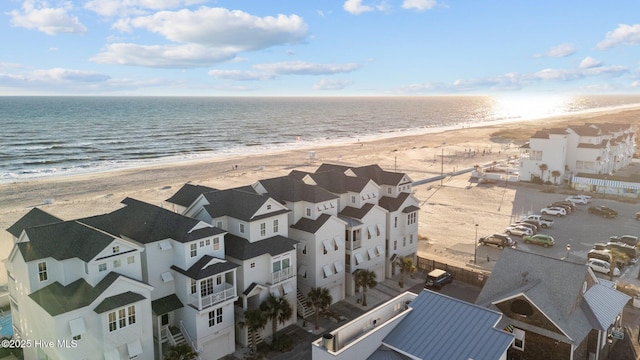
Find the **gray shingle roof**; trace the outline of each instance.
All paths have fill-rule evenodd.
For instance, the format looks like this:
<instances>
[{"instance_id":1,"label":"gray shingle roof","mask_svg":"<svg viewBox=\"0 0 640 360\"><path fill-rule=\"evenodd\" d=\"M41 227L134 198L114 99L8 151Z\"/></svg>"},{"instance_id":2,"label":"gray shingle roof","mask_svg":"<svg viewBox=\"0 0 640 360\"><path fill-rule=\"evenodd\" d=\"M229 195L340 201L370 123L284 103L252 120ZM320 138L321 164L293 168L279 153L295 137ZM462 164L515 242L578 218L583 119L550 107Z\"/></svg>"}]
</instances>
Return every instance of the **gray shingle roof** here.
<instances>
[{"instance_id":1,"label":"gray shingle roof","mask_svg":"<svg viewBox=\"0 0 640 360\"><path fill-rule=\"evenodd\" d=\"M570 126L569 128L574 131L574 132L580 136L596 136L601 135L601 133L600 129L585 125L583 126Z\"/></svg>"},{"instance_id":2,"label":"gray shingle roof","mask_svg":"<svg viewBox=\"0 0 640 360\"><path fill-rule=\"evenodd\" d=\"M281 177L258 181L267 191L269 196L276 200L292 202L305 201L312 203L318 203L336 199L338 196L318 186L309 185L294 177L288 176Z\"/></svg>"},{"instance_id":3,"label":"gray shingle roof","mask_svg":"<svg viewBox=\"0 0 640 360\"><path fill-rule=\"evenodd\" d=\"M29 295L33 300L52 316L54 316L85 307L89 305L120 277L127 277L114 272L109 272L94 288L83 279L79 279L65 286L57 282L38 290Z\"/></svg>"},{"instance_id":4,"label":"gray shingle roof","mask_svg":"<svg viewBox=\"0 0 640 360\"><path fill-rule=\"evenodd\" d=\"M584 282L589 278L587 266L527 252L506 248L498 260L489 279L476 300L476 304L492 308L492 304L521 293L539 309L577 344L581 342L591 329L590 322L586 314L577 306L581 300L581 293Z\"/></svg>"},{"instance_id":5,"label":"gray shingle roof","mask_svg":"<svg viewBox=\"0 0 640 360\"><path fill-rule=\"evenodd\" d=\"M199 185L193 185L187 183L182 186L175 194L165 201L186 207L190 206L196 200L198 196L205 193L218 190L217 189L205 186Z\"/></svg>"},{"instance_id":6,"label":"gray shingle roof","mask_svg":"<svg viewBox=\"0 0 640 360\"><path fill-rule=\"evenodd\" d=\"M183 303L182 303L175 293L161 298L151 301L152 310L155 315L162 315L167 313L184 307Z\"/></svg>"},{"instance_id":7,"label":"gray shingle roof","mask_svg":"<svg viewBox=\"0 0 640 360\"><path fill-rule=\"evenodd\" d=\"M347 217L360 220L367 214L369 213L369 211L376 205L369 203L365 203L361 208L357 208L348 206L343 209L339 214L340 217Z\"/></svg>"},{"instance_id":8,"label":"gray shingle roof","mask_svg":"<svg viewBox=\"0 0 640 360\"><path fill-rule=\"evenodd\" d=\"M350 169L358 176L366 178L373 180L376 184L381 185L387 185L396 186L400 184L406 174L400 173L387 171L383 170L380 166L376 164L369 165Z\"/></svg>"},{"instance_id":9,"label":"gray shingle roof","mask_svg":"<svg viewBox=\"0 0 640 360\"><path fill-rule=\"evenodd\" d=\"M511 345L514 339L513 335L494 327L501 317L500 313L453 298L424 289L409 305L413 309L406 316L383 340L383 344L415 358L437 360L441 359L456 360L500 360Z\"/></svg>"},{"instance_id":10,"label":"gray shingle roof","mask_svg":"<svg viewBox=\"0 0 640 360\"><path fill-rule=\"evenodd\" d=\"M219 259L223 261L206 266L210 261L215 259L213 256L205 255L201 258L188 269L184 270L173 264L170 268L194 280L198 280L222 273L240 266L231 262Z\"/></svg>"},{"instance_id":11,"label":"gray shingle roof","mask_svg":"<svg viewBox=\"0 0 640 360\"><path fill-rule=\"evenodd\" d=\"M379 199L378 205L390 212L394 212L398 210L409 196L411 194L403 192L397 195L399 196L394 198L395 197L384 196Z\"/></svg>"},{"instance_id":12,"label":"gray shingle roof","mask_svg":"<svg viewBox=\"0 0 640 360\"><path fill-rule=\"evenodd\" d=\"M211 227L205 227L193 230L196 226L201 224L201 221L162 208L157 206L130 198L126 198L122 202L126 206L111 213L78 220L113 234L124 235L141 243L145 244L170 238L182 243L225 233L222 229Z\"/></svg>"},{"instance_id":13,"label":"gray shingle roof","mask_svg":"<svg viewBox=\"0 0 640 360\"><path fill-rule=\"evenodd\" d=\"M289 251L294 250L296 245L299 241L284 237L279 235L251 243L247 239L230 234L225 234L225 250L227 255L237 259L244 260L250 259L267 253L273 256Z\"/></svg>"},{"instance_id":14,"label":"gray shingle roof","mask_svg":"<svg viewBox=\"0 0 640 360\"><path fill-rule=\"evenodd\" d=\"M106 298L99 304L94 308L94 312L99 314L122 307L136 302L141 301L147 299L143 295L130 291L128 291L123 293L112 296Z\"/></svg>"},{"instance_id":15,"label":"gray shingle roof","mask_svg":"<svg viewBox=\"0 0 640 360\"><path fill-rule=\"evenodd\" d=\"M312 174L299 172L291 172L289 175L300 179L306 175L310 176L317 185L335 194L341 194L349 192L361 192L370 180L362 177L347 176L342 171L325 171L323 172L317 172Z\"/></svg>"},{"instance_id":16,"label":"gray shingle roof","mask_svg":"<svg viewBox=\"0 0 640 360\"><path fill-rule=\"evenodd\" d=\"M295 224L290 227L292 228L306 232L308 233L315 234L332 216L324 213L314 220L307 218L302 218Z\"/></svg>"},{"instance_id":17,"label":"gray shingle roof","mask_svg":"<svg viewBox=\"0 0 640 360\"><path fill-rule=\"evenodd\" d=\"M38 208L33 208L26 214L17 221L6 230L17 238L21 235L22 231L27 228L54 223L60 222L64 221Z\"/></svg>"},{"instance_id":18,"label":"gray shingle roof","mask_svg":"<svg viewBox=\"0 0 640 360\"><path fill-rule=\"evenodd\" d=\"M50 257L59 260L63 260L73 258L78 258L86 262L91 260L110 244L113 242L116 237L107 233L93 228L77 221L66 221L25 229L26 233L30 241L16 244L26 262Z\"/></svg>"},{"instance_id":19,"label":"gray shingle roof","mask_svg":"<svg viewBox=\"0 0 640 360\"><path fill-rule=\"evenodd\" d=\"M204 207L212 218L216 218L224 216L228 216L245 221L249 221L253 220L255 215L262 206L268 201L269 197L255 193L233 189L228 189L204 194L205 198L210 203Z\"/></svg>"}]
</instances>

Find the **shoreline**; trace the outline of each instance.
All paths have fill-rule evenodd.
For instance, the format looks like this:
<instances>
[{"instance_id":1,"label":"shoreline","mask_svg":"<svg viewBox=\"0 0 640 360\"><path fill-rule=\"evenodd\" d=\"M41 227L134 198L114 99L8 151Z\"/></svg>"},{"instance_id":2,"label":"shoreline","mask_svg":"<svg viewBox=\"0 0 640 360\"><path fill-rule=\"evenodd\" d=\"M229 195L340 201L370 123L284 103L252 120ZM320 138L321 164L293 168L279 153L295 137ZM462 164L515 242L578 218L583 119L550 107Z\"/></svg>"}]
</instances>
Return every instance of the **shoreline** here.
<instances>
[{"instance_id":1,"label":"shoreline","mask_svg":"<svg viewBox=\"0 0 640 360\"><path fill-rule=\"evenodd\" d=\"M387 140L395 138L420 136L450 132L452 131L521 124L528 127L530 123L538 122L542 123L562 121L563 119L580 118L586 118L630 111L640 111L640 104L613 106L583 110L561 114L538 117L481 121L472 123L468 122L429 127L423 127L380 132L376 134L363 134L358 136L329 139L322 139L300 140L275 144L238 147L225 150L216 150L185 155L176 155L152 159L129 160L125 163L115 166L88 168L84 170L75 169L68 172L63 171L58 173L37 173L37 175L0 178L0 185L36 181L57 181L61 179L73 179L77 177L90 176L98 176L115 172L161 167L166 167L196 164L204 162L216 162L243 158L249 156L271 155L286 152L306 151L308 152L323 148L345 146L355 143L368 143Z\"/></svg>"},{"instance_id":2,"label":"shoreline","mask_svg":"<svg viewBox=\"0 0 640 360\"><path fill-rule=\"evenodd\" d=\"M366 141L352 139L346 144L331 144L299 150L286 150L268 153L201 159L185 162L154 165L96 173L7 183L0 183L0 228L6 229L35 206L64 220L70 220L106 213L119 208L123 199L129 197L160 206L186 182L222 189L248 185L258 180L287 175L292 169L314 172L323 162L354 166L376 164L386 170L406 173L414 181L439 175L444 172L471 167L476 164L502 160L519 153L519 146L509 139L496 137L501 132L529 135L543 128L565 126L571 123L606 122L637 123L640 116L640 109L601 112L587 116L571 115L532 121L464 128ZM450 242L450 226L444 227L437 222L445 223L467 210L456 204L479 203L486 200L472 198L468 191L457 191L453 197L437 201L438 187L417 186L414 192L421 205L419 236L428 239L419 244L419 251L439 254L456 262L456 256L444 250L455 248ZM0 260L7 257L13 245L11 235L5 231L0 231ZM492 217L475 208L466 218ZM0 271L0 283L6 280L6 272ZM441 201L452 202L448 207L439 206ZM309 158L309 150L314 152L315 158ZM477 150L477 155L471 155L470 149ZM466 183L456 188L464 190ZM493 195L499 199L503 194Z\"/></svg>"}]
</instances>

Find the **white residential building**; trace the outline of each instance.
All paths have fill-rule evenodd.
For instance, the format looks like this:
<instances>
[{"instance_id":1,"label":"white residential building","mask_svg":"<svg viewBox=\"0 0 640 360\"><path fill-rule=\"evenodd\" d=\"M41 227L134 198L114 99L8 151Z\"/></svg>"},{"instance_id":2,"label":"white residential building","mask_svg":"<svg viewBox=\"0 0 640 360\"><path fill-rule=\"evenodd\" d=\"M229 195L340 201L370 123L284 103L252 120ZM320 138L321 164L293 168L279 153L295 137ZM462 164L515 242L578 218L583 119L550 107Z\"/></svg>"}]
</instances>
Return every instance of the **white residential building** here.
<instances>
[{"instance_id":1,"label":"white residential building","mask_svg":"<svg viewBox=\"0 0 640 360\"><path fill-rule=\"evenodd\" d=\"M532 136L527 144L521 147L519 177L521 181L530 181L541 180L545 182L561 182L581 173L588 174L607 174L615 172L630 163L635 152L635 133L633 125L615 124L604 123L606 124L592 124L580 126L570 126L565 129L558 128L541 130ZM553 176L555 171L558 176Z\"/></svg>"}]
</instances>

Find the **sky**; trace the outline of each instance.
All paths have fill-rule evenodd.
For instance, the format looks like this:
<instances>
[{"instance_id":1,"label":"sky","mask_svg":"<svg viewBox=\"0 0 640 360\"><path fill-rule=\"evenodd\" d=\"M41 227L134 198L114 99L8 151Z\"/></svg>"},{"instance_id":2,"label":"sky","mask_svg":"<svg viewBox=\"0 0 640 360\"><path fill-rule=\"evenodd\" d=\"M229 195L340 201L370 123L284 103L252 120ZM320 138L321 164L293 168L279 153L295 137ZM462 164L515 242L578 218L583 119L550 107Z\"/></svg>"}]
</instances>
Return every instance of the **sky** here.
<instances>
[{"instance_id":1,"label":"sky","mask_svg":"<svg viewBox=\"0 0 640 360\"><path fill-rule=\"evenodd\" d=\"M0 95L253 96L383 96L541 94L640 94L640 1L550 0L523 1L465 0L343 0L339 1L269 0L232 1L192 0L1 0L0 40L4 47L0 54Z\"/></svg>"}]
</instances>

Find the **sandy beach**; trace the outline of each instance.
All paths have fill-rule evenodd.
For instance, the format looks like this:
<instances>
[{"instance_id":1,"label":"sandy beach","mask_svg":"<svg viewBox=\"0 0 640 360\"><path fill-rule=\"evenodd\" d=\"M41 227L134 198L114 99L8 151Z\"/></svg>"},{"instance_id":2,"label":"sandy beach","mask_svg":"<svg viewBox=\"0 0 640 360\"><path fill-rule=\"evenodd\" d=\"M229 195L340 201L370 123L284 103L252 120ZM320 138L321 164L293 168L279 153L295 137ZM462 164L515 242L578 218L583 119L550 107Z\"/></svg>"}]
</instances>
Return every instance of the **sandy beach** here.
<instances>
[{"instance_id":1,"label":"sandy beach","mask_svg":"<svg viewBox=\"0 0 640 360\"><path fill-rule=\"evenodd\" d=\"M117 209L122 198L129 197L160 205L186 182L223 189L250 184L257 180L284 175L292 170L313 171L323 162L357 166L376 164L389 171L405 172L415 181L453 171L502 160L518 154L518 148L537 130L550 127L563 127L572 124L615 122L622 123L638 123L640 108L630 109L525 121L480 127L462 128L418 135L402 136L369 141L355 139L350 143L257 155L224 157L75 176L41 179L0 184L0 227L5 230L34 206L66 220L105 213ZM439 182L418 186L414 190L422 205L420 216L420 238L419 253L428 253L447 258L454 262L465 263L468 259L467 250L455 251L457 241L450 236L452 226L473 222L483 217L493 221L507 221L511 213L508 200L514 189L497 189L490 191L475 191L467 179L444 182L442 189ZM7 258L13 243L10 234L4 230L0 234L0 258ZM487 214L486 209L478 204L489 201L504 203L494 214ZM474 229L467 226L467 231L456 235L472 239ZM0 271L0 283L6 281L5 271Z\"/></svg>"}]
</instances>

